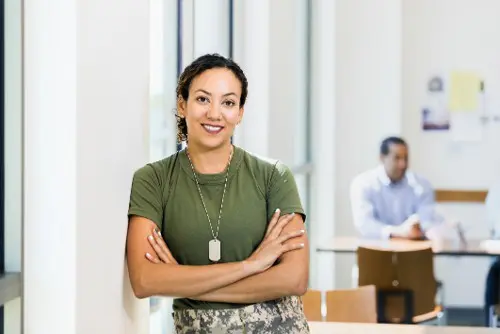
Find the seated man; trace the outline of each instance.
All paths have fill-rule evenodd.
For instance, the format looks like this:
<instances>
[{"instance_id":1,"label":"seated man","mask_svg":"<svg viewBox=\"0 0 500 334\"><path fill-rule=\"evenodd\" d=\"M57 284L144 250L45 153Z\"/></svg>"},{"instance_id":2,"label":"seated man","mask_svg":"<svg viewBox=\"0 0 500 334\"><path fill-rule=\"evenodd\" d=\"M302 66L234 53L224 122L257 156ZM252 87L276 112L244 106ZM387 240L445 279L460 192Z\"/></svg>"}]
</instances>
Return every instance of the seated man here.
<instances>
[{"instance_id":1,"label":"seated man","mask_svg":"<svg viewBox=\"0 0 500 334\"><path fill-rule=\"evenodd\" d=\"M423 178L407 170L408 164L408 146L403 139L396 137L388 137L382 143L380 149L381 166L363 173L354 179L351 185L351 201L354 223L362 237L383 239L396 238L417 240L424 239L427 231L441 222L435 210L434 192L429 182Z\"/></svg>"},{"instance_id":2,"label":"seated man","mask_svg":"<svg viewBox=\"0 0 500 334\"><path fill-rule=\"evenodd\" d=\"M489 327L490 319L490 308L492 305L496 305L500 303L500 261L498 256L493 262L487 274L485 292L485 325ZM486 201L486 206L488 221L491 227L491 239L500 239L500 182L489 189Z\"/></svg>"}]
</instances>

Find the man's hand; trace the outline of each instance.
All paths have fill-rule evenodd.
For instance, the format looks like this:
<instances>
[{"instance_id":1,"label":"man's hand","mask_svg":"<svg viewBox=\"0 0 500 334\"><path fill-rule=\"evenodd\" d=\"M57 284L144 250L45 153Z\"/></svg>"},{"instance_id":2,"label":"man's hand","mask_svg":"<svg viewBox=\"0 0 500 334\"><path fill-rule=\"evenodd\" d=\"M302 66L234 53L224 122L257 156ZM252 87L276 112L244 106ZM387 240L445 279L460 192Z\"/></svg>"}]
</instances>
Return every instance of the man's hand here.
<instances>
[{"instance_id":1,"label":"man's hand","mask_svg":"<svg viewBox=\"0 0 500 334\"><path fill-rule=\"evenodd\" d=\"M420 222L416 224L412 225L410 230L407 236L409 240L419 240L423 239L425 235L424 234L420 226Z\"/></svg>"},{"instance_id":2,"label":"man's hand","mask_svg":"<svg viewBox=\"0 0 500 334\"><path fill-rule=\"evenodd\" d=\"M402 224L394 228L391 232L391 237L396 239L419 240L423 239L425 235L421 227L418 215L412 215Z\"/></svg>"}]
</instances>

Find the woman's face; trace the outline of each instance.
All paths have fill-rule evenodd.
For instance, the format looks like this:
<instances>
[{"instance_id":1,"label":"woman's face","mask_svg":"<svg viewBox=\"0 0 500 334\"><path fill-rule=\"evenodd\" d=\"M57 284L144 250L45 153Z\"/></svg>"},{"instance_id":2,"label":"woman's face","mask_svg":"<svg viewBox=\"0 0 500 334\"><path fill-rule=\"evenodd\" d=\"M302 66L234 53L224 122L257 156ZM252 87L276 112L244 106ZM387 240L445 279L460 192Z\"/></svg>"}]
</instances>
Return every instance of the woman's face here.
<instances>
[{"instance_id":1,"label":"woman's face","mask_svg":"<svg viewBox=\"0 0 500 334\"><path fill-rule=\"evenodd\" d=\"M237 77L230 70L223 68L215 68L206 71L194 78L191 84L187 101L181 100L178 106L180 116L185 118L187 123L189 144L194 144L203 146L211 149L219 147L230 142L231 137L237 124L241 121L244 110L239 105L241 90L241 84Z\"/></svg>"}]
</instances>

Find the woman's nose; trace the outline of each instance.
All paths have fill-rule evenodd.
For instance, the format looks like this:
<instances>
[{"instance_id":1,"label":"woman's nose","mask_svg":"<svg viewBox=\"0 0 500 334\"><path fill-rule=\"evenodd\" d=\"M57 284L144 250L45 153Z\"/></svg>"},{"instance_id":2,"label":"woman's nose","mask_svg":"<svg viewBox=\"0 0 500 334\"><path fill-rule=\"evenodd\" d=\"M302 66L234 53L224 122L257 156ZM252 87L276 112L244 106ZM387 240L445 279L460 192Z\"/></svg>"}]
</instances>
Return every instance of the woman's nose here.
<instances>
[{"instance_id":1,"label":"woman's nose","mask_svg":"<svg viewBox=\"0 0 500 334\"><path fill-rule=\"evenodd\" d=\"M221 118L221 113L220 108L217 104L213 103L211 103L207 112L207 118L214 120L220 120Z\"/></svg>"}]
</instances>

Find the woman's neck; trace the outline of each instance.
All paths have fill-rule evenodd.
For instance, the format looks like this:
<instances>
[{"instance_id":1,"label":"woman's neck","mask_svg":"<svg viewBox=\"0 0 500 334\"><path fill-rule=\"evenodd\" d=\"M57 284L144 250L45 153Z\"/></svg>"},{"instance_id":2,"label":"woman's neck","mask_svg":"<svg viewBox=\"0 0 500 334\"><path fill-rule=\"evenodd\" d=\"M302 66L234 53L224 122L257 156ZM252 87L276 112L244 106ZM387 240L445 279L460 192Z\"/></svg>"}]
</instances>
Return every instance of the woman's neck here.
<instances>
[{"instance_id":1,"label":"woman's neck","mask_svg":"<svg viewBox=\"0 0 500 334\"><path fill-rule=\"evenodd\" d=\"M233 144L228 144L216 149L210 150L202 149L194 145L187 147L187 152L192 163L196 171L201 174L215 174L224 172L227 168L230 156L233 154Z\"/></svg>"}]
</instances>

